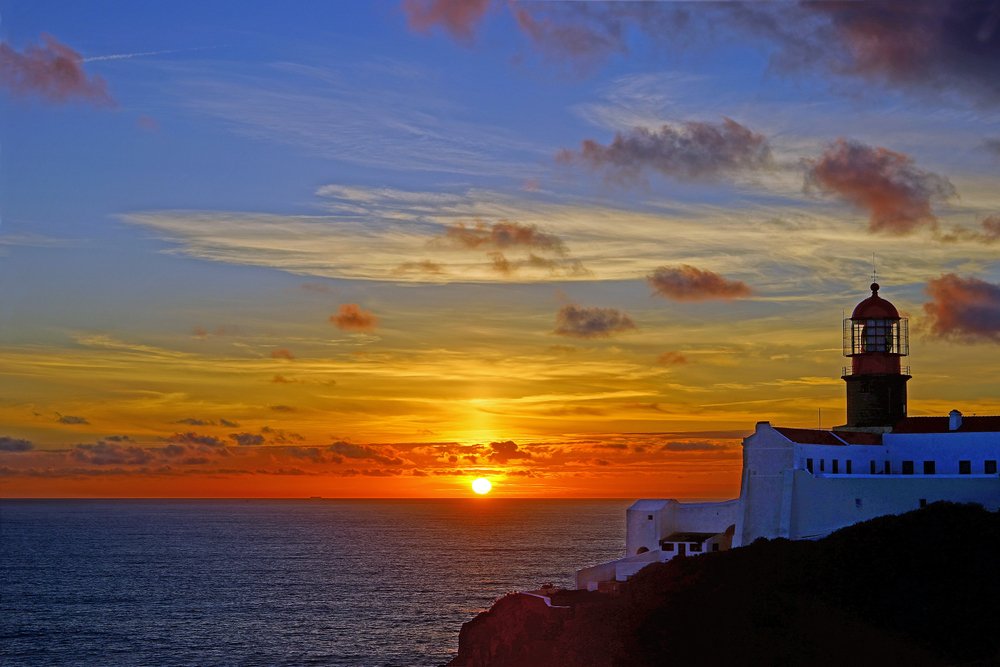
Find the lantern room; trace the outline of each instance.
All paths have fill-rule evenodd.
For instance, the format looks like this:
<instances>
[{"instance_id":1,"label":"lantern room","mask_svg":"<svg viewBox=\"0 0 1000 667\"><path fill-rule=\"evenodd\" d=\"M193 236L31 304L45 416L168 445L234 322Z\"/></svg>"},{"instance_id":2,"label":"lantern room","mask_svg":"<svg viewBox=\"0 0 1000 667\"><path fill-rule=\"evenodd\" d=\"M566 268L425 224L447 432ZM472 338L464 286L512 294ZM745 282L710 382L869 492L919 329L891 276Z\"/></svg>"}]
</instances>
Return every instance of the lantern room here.
<instances>
[{"instance_id":1,"label":"lantern room","mask_svg":"<svg viewBox=\"0 0 1000 667\"><path fill-rule=\"evenodd\" d=\"M844 374L873 373L901 373L900 357L909 355L908 320L900 317L894 305L878 295L879 284L874 282L871 286L872 295L858 304L850 317L843 321L843 354L852 359L850 372Z\"/></svg>"},{"instance_id":2,"label":"lantern room","mask_svg":"<svg viewBox=\"0 0 1000 667\"><path fill-rule=\"evenodd\" d=\"M900 358L909 354L908 321L900 316L893 304L878 295L879 283L872 283L872 295L859 303L851 314L843 323L843 354L851 359L851 367L844 367L842 377L847 384L847 427L864 428L889 428L906 415L906 382L910 379L908 367L901 366Z\"/></svg>"}]
</instances>

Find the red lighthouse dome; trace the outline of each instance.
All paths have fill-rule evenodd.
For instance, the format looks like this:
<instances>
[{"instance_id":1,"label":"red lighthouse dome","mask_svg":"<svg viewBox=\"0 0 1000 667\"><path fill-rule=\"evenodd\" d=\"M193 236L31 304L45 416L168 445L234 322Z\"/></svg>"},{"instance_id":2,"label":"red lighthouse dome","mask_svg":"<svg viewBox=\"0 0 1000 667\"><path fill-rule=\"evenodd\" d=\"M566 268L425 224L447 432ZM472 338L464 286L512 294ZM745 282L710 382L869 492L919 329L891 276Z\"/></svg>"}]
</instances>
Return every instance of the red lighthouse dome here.
<instances>
[{"instance_id":1,"label":"red lighthouse dome","mask_svg":"<svg viewBox=\"0 0 1000 667\"><path fill-rule=\"evenodd\" d=\"M872 295L859 303L843 324L843 341L844 355L851 358L851 366L844 369L843 378L847 384L847 427L890 427L906 415L906 383L910 378L907 369L903 369L900 362L901 357L908 355L908 320L901 317L892 303L878 295L879 283L871 283Z\"/></svg>"},{"instance_id":2,"label":"red lighthouse dome","mask_svg":"<svg viewBox=\"0 0 1000 667\"><path fill-rule=\"evenodd\" d=\"M871 318L882 319L900 319L899 313L891 302L878 296L878 291L881 286L877 283L872 283L870 287L872 291L872 295L859 303L855 308L852 314L852 319L867 319Z\"/></svg>"}]
</instances>

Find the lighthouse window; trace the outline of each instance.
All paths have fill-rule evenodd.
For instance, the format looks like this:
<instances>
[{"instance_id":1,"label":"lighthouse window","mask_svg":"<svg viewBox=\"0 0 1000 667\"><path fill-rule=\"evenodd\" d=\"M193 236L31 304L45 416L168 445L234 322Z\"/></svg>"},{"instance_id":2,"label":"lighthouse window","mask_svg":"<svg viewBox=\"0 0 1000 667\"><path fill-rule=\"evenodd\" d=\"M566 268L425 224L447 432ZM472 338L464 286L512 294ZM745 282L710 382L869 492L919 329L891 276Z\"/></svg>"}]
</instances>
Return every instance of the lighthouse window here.
<instances>
[{"instance_id":1,"label":"lighthouse window","mask_svg":"<svg viewBox=\"0 0 1000 667\"><path fill-rule=\"evenodd\" d=\"M902 474L906 475L910 475L914 474L914 461L908 461L904 460L902 463Z\"/></svg>"},{"instance_id":2,"label":"lighthouse window","mask_svg":"<svg viewBox=\"0 0 1000 667\"><path fill-rule=\"evenodd\" d=\"M923 461L923 474L927 475L931 475L935 474L935 461Z\"/></svg>"},{"instance_id":3,"label":"lighthouse window","mask_svg":"<svg viewBox=\"0 0 1000 667\"><path fill-rule=\"evenodd\" d=\"M814 466L812 458L807 458L806 462L806 466L807 470L811 473L813 472L813 466Z\"/></svg>"},{"instance_id":4,"label":"lighthouse window","mask_svg":"<svg viewBox=\"0 0 1000 667\"><path fill-rule=\"evenodd\" d=\"M839 472L839 460L834 459L836 460L832 460L832 473L834 474L838 474Z\"/></svg>"},{"instance_id":5,"label":"lighthouse window","mask_svg":"<svg viewBox=\"0 0 1000 667\"><path fill-rule=\"evenodd\" d=\"M971 461L967 460L960 460L959 463L959 474L963 474L966 475L971 474Z\"/></svg>"},{"instance_id":6,"label":"lighthouse window","mask_svg":"<svg viewBox=\"0 0 1000 667\"><path fill-rule=\"evenodd\" d=\"M984 474L997 474L997 460L986 460L984 463Z\"/></svg>"}]
</instances>

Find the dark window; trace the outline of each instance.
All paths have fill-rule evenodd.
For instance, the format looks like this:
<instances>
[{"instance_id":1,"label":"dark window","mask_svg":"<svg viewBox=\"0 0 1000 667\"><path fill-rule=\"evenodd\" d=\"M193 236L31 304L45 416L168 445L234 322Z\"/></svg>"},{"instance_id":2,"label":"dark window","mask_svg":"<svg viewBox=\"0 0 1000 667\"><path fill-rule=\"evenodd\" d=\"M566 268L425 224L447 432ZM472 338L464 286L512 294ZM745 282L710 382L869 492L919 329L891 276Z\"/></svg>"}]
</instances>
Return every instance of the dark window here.
<instances>
[{"instance_id":1,"label":"dark window","mask_svg":"<svg viewBox=\"0 0 1000 667\"><path fill-rule=\"evenodd\" d=\"M674 543L668 543L670 542L666 543L662 543L661 546L661 550L665 552L672 552L676 549Z\"/></svg>"},{"instance_id":2,"label":"dark window","mask_svg":"<svg viewBox=\"0 0 1000 667\"><path fill-rule=\"evenodd\" d=\"M825 471L825 461L826 460L822 459L820 461L820 470L821 472Z\"/></svg>"},{"instance_id":3,"label":"dark window","mask_svg":"<svg viewBox=\"0 0 1000 667\"><path fill-rule=\"evenodd\" d=\"M653 520L653 516L654 515L651 514L647 515L647 520Z\"/></svg>"},{"instance_id":4,"label":"dark window","mask_svg":"<svg viewBox=\"0 0 1000 667\"><path fill-rule=\"evenodd\" d=\"M861 498L855 498L855 502L856 508L861 508L863 503Z\"/></svg>"},{"instance_id":5,"label":"dark window","mask_svg":"<svg viewBox=\"0 0 1000 667\"><path fill-rule=\"evenodd\" d=\"M875 473L876 475L876 463L873 459L870 462L870 474L874 475Z\"/></svg>"},{"instance_id":6,"label":"dark window","mask_svg":"<svg viewBox=\"0 0 1000 667\"><path fill-rule=\"evenodd\" d=\"M927 475L931 475L935 474L936 466L934 461L923 461L923 474Z\"/></svg>"},{"instance_id":7,"label":"dark window","mask_svg":"<svg viewBox=\"0 0 1000 667\"><path fill-rule=\"evenodd\" d=\"M851 460L847 460L845 464L846 468L846 474L852 474L852 462Z\"/></svg>"},{"instance_id":8,"label":"dark window","mask_svg":"<svg viewBox=\"0 0 1000 667\"><path fill-rule=\"evenodd\" d=\"M692 543L688 549L692 552L701 552L702 550L702 544Z\"/></svg>"},{"instance_id":9,"label":"dark window","mask_svg":"<svg viewBox=\"0 0 1000 667\"><path fill-rule=\"evenodd\" d=\"M813 460L812 458L808 458L806 462L806 466L807 470L811 473L813 472Z\"/></svg>"},{"instance_id":10,"label":"dark window","mask_svg":"<svg viewBox=\"0 0 1000 667\"><path fill-rule=\"evenodd\" d=\"M839 460L834 459L836 460L832 460L832 473L834 474L838 474L839 472Z\"/></svg>"},{"instance_id":11,"label":"dark window","mask_svg":"<svg viewBox=\"0 0 1000 667\"><path fill-rule=\"evenodd\" d=\"M886 460L888 461L884 461L884 474L891 474L891 466L890 461Z\"/></svg>"},{"instance_id":12,"label":"dark window","mask_svg":"<svg viewBox=\"0 0 1000 667\"><path fill-rule=\"evenodd\" d=\"M902 474L907 475L912 475L914 472L914 461L905 461L905 459L902 463Z\"/></svg>"},{"instance_id":13,"label":"dark window","mask_svg":"<svg viewBox=\"0 0 1000 667\"><path fill-rule=\"evenodd\" d=\"M997 460L986 460L984 463L984 474L997 474Z\"/></svg>"},{"instance_id":14,"label":"dark window","mask_svg":"<svg viewBox=\"0 0 1000 667\"><path fill-rule=\"evenodd\" d=\"M919 507L924 509L927 505L927 500L922 498L923 499L919 499Z\"/></svg>"},{"instance_id":15,"label":"dark window","mask_svg":"<svg viewBox=\"0 0 1000 667\"><path fill-rule=\"evenodd\" d=\"M721 546L717 543L713 543L712 546L712 551L715 552L719 551L720 547Z\"/></svg>"},{"instance_id":16,"label":"dark window","mask_svg":"<svg viewBox=\"0 0 1000 667\"><path fill-rule=\"evenodd\" d=\"M964 474L966 475L971 474L971 461L967 460L959 460L959 474Z\"/></svg>"}]
</instances>

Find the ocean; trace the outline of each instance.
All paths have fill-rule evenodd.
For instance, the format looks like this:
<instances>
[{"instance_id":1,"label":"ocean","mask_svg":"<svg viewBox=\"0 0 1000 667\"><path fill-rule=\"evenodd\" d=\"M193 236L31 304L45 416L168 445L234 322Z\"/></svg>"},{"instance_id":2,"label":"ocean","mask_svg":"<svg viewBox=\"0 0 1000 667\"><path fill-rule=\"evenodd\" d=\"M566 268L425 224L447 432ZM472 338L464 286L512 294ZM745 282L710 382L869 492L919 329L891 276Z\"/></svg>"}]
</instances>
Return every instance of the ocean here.
<instances>
[{"instance_id":1,"label":"ocean","mask_svg":"<svg viewBox=\"0 0 1000 667\"><path fill-rule=\"evenodd\" d=\"M416 666L445 664L457 652L459 627L508 591L533 589L546 582L572 588L574 570L623 555L625 500L519 500L478 498L461 500L0 500L0 662L5 665L286 665Z\"/></svg>"}]
</instances>

